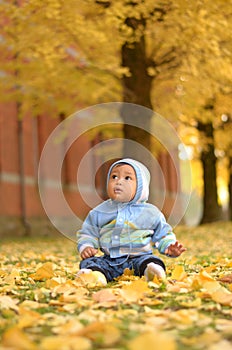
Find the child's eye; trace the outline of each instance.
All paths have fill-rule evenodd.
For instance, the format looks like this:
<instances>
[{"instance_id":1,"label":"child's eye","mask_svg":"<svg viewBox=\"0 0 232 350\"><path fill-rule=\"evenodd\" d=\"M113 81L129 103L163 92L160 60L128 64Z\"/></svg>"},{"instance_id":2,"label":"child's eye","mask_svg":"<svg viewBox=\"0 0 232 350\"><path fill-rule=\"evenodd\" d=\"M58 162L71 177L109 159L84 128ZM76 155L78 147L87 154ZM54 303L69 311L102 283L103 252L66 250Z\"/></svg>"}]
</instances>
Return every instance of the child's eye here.
<instances>
[{"instance_id":1,"label":"child's eye","mask_svg":"<svg viewBox=\"0 0 232 350\"><path fill-rule=\"evenodd\" d=\"M116 179L117 177L117 175L112 175L112 179Z\"/></svg>"},{"instance_id":2,"label":"child's eye","mask_svg":"<svg viewBox=\"0 0 232 350\"><path fill-rule=\"evenodd\" d=\"M129 176L126 176L125 178L126 180L130 180L133 179Z\"/></svg>"}]
</instances>

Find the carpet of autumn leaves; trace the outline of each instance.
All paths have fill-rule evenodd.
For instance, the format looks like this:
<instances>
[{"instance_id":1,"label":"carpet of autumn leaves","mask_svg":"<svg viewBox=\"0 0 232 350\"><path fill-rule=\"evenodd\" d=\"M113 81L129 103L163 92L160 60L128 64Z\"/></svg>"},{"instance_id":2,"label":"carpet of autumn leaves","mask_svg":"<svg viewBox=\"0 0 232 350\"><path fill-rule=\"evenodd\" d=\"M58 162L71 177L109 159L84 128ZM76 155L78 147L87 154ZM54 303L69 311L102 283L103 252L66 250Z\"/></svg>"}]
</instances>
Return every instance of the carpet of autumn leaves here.
<instances>
[{"instance_id":1,"label":"carpet of autumn leaves","mask_svg":"<svg viewBox=\"0 0 232 350\"><path fill-rule=\"evenodd\" d=\"M219 223L192 228L177 227L175 231L180 241L184 243L188 250L178 259L164 258L167 268L167 280L162 283L156 279L152 282L146 283L143 278L135 277L128 271L120 278L104 287L98 288L90 278L84 282L78 281L75 277L79 264L75 243L59 235L54 238L7 239L2 242L0 250L0 349L25 350L93 350L98 349L113 350L117 349L134 350L148 349L165 350L191 349L228 350L232 348L232 223Z\"/></svg>"}]
</instances>

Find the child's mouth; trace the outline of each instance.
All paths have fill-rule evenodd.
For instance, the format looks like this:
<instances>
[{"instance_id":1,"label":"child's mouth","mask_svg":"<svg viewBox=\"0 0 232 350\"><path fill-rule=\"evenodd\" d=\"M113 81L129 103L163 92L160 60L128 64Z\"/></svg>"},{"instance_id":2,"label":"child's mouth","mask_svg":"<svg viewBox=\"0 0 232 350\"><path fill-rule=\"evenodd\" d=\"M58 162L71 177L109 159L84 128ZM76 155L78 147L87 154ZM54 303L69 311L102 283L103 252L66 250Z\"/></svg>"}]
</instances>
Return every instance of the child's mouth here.
<instances>
[{"instance_id":1,"label":"child's mouth","mask_svg":"<svg viewBox=\"0 0 232 350\"><path fill-rule=\"evenodd\" d=\"M121 188L115 188L114 191L114 193L119 194L123 192Z\"/></svg>"}]
</instances>

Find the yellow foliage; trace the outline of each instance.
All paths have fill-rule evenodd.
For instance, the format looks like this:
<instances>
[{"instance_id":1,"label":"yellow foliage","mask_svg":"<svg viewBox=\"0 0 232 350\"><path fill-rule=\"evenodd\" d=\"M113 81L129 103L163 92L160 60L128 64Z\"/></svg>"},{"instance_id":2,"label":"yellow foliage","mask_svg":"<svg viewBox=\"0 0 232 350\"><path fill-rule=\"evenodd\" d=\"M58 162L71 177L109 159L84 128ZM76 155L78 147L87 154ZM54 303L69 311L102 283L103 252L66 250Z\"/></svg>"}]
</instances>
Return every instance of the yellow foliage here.
<instances>
[{"instance_id":1,"label":"yellow foliage","mask_svg":"<svg viewBox=\"0 0 232 350\"><path fill-rule=\"evenodd\" d=\"M111 289L103 289L105 290L101 290L93 294L93 300L98 301L96 302L102 303L111 302L111 306L113 301L116 304L118 300L118 298L117 297Z\"/></svg>"},{"instance_id":2,"label":"yellow foliage","mask_svg":"<svg viewBox=\"0 0 232 350\"><path fill-rule=\"evenodd\" d=\"M89 350L94 348L139 350L144 348L169 349L176 349L180 346L189 350L206 348L212 350L231 347L232 311L231 312L232 301L231 278L232 270L231 247L228 243L232 227L230 223L217 223L213 225L203 225L197 228L177 227L178 236L189 248L182 257L175 259L164 258L167 266L167 278L163 283L147 282L142 278L132 275L126 271L125 275L103 287L83 284L76 278L78 262L71 253L74 247L72 242L66 239L39 240L2 242L0 250L1 267L0 278L0 324L2 335L1 346L5 349L31 350L38 349L50 350L55 349L71 350L75 349ZM40 279L34 281L32 274Z\"/></svg>"},{"instance_id":3,"label":"yellow foliage","mask_svg":"<svg viewBox=\"0 0 232 350\"><path fill-rule=\"evenodd\" d=\"M18 305L17 307L18 301L17 299L13 299L9 296L5 295L1 295L3 296L0 296L0 309L2 310L6 309L7 310L12 309L10 310L18 311Z\"/></svg>"},{"instance_id":4,"label":"yellow foliage","mask_svg":"<svg viewBox=\"0 0 232 350\"><path fill-rule=\"evenodd\" d=\"M43 350L58 350L56 349L63 350L90 350L91 348L91 342L87 339L83 337L77 336L70 337L70 334L68 337L67 335L61 336L57 335L59 336L55 336L45 337L42 341L40 345L40 349Z\"/></svg>"},{"instance_id":5,"label":"yellow foliage","mask_svg":"<svg viewBox=\"0 0 232 350\"><path fill-rule=\"evenodd\" d=\"M141 280L136 280L134 281L133 281L128 284L123 285L122 289L120 290L120 294L123 299L125 303L137 302L146 295L146 294L151 293L151 289L150 289L145 281Z\"/></svg>"},{"instance_id":6,"label":"yellow foliage","mask_svg":"<svg viewBox=\"0 0 232 350\"><path fill-rule=\"evenodd\" d=\"M211 296L214 301L220 304L228 306L232 306L232 293L227 290L226 288L221 287L212 293L212 296Z\"/></svg>"},{"instance_id":7,"label":"yellow foliage","mask_svg":"<svg viewBox=\"0 0 232 350\"><path fill-rule=\"evenodd\" d=\"M184 280L187 276L187 275L183 266L181 265L176 265L172 273L171 278L175 280L180 281Z\"/></svg>"},{"instance_id":8,"label":"yellow foliage","mask_svg":"<svg viewBox=\"0 0 232 350\"><path fill-rule=\"evenodd\" d=\"M40 314L38 312L31 310L26 309L21 306L20 305L19 311L20 319L17 325L18 328L22 329L31 327L35 327L41 320L42 318Z\"/></svg>"},{"instance_id":9,"label":"yellow foliage","mask_svg":"<svg viewBox=\"0 0 232 350\"><path fill-rule=\"evenodd\" d=\"M10 348L21 350L35 350L38 348L37 347L30 339L28 335L27 335L22 331L16 327L15 327L6 331L3 335L2 342L3 346Z\"/></svg>"},{"instance_id":10,"label":"yellow foliage","mask_svg":"<svg viewBox=\"0 0 232 350\"><path fill-rule=\"evenodd\" d=\"M120 338L120 331L112 324L100 322L95 322L78 332L79 335L85 336L90 339L96 341L100 340L101 342L105 347L112 346L118 342Z\"/></svg>"},{"instance_id":11,"label":"yellow foliage","mask_svg":"<svg viewBox=\"0 0 232 350\"><path fill-rule=\"evenodd\" d=\"M160 334L155 332L151 332L149 333L141 334L130 342L129 343L129 350L133 350L150 349L154 348L157 350L174 350L177 348L174 340L168 336L164 334Z\"/></svg>"},{"instance_id":12,"label":"yellow foliage","mask_svg":"<svg viewBox=\"0 0 232 350\"><path fill-rule=\"evenodd\" d=\"M17 69L19 86L23 87L24 94L18 92L24 100L26 94L32 108L36 98L40 108L48 107L51 98L57 107L66 111L72 110L79 103L90 104L122 99L122 76L131 74L130 67L121 67L121 49L125 43L131 43L132 46L143 37L146 48L144 60L147 60L147 72L155 81L152 97L155 109L168 109L172 115L177 109L176 97L173 88L176 78L185 77L188 82L184 95L182 107L190 101L191 107L188 114L194 115L195 110L199 112L198 105L214 92L221 85L225 88L231 78L231 50L230 41L231 35L230 2L216 0L213 5L206 1L191 2L180 0L169 3L163 2L158 10L152 0L127 2L122 0L107 2L72 0L68 2L55 0L44 3L37 0L30 0L21 4L6 2L1 5L3 14L9 20L3 29L2 52L8 52L10 46L12 58L17 52L13 70ZM175 69L167 63L172 56L181 58L182 65ZM129 17L138 22L138 26L127 25ZM160 94L160 86L164 81L168 83L165 90ZM160 95L163 102L160 107ZM3 64L8 64L2 57Z\"/></svg>"},{"instance_id":13,"label":"yellow foliage","mask_svg":"<svg viewBox=\"0 0 232 350\"><path fill-rule=\"evenodd\" d=\"M55 276L53 269L53 264L51 262L47 262L44 264L39 268L37 270L35 273L30 275L30 277L34 279L35 281L39 281L45 279L49 279Z\"/></svg>"}]
</instances>

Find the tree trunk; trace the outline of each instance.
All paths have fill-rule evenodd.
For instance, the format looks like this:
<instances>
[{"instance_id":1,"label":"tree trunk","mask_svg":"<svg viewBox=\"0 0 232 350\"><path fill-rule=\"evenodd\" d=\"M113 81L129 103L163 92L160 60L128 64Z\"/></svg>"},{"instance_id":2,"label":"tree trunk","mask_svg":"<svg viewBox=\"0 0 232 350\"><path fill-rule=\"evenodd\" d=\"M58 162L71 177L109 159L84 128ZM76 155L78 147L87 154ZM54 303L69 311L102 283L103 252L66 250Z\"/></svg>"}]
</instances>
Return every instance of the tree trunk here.
<instances>
[{"instance_id":1,"label":"tree trunk","mask_svg":"<svg viewBox=\"0 0 232 350\"><path fill-rule=\"evenodd\" d=\"M26 236L30 236L31 230L30 224L29 223L27 219L27 211L26 194L25 173L25 160L24 147L23 140L24 142L23 127L23 123L22 119L18 118L17 122L18 128L18 136L19 164L20 186L20 217L21 221L24 231L23 235ZM17 103L17 108L18 114L21 107L20 103Z\"/></svg>"},{"instance_id":2,"label":"tree trunk","mask_svg":"<svg viewBox=\"0 0 232 350\"><path fill-rule=\"evenodd\" d=\"M146 163L146 151L151 149L150 125L153 112L152 111L151 95L152 81L153 77L149 76L147 70L149 65L145 47L145 39L142 34L138 41L131 43L126 42L122 47L121 52L122 62L122 66L129 68L130 76L125 75L122 79L123 91L123 102L126 102L122 105L121 114L124 124L123 128L125 141L124 142L124 156L135 158ZM135 32L138 25L141 25L141 20L127 19L127 25L130 26ZM126 140L132 140L136 142L133 144ZM145 29L145 20L142 24ZM143 145L140 148L139 144Z\"/></svg>"},{"instance_id":3,"label":"tree trunk","mask_svg":"<svg viewBox=\"0 0 232 350\"><path fill-rule=\"evenodd\" d=\"M222 210L218 203L217 193L216 172L216 164L217 160L215 155L213 127L212 123L208 122L209 123L204 123L198 122L198 130L203 133L204 137L210 140L207 146L202 150L201 157L203 172L204 191L203 194L203 215L201 220L201 224L213 222L222 219Z\"/></svg>"}]
</instances>

